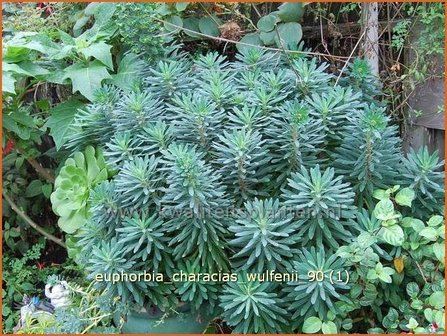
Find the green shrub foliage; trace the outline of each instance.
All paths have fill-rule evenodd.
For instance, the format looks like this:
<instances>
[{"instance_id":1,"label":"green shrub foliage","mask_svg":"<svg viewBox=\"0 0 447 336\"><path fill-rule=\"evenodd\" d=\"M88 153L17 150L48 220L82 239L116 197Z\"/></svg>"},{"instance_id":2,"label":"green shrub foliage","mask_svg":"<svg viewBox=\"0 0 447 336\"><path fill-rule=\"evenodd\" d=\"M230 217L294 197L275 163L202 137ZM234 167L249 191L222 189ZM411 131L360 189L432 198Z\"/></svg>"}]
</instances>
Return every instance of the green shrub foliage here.
<instances>
[{"instance_id":1,"label":"green shrub foliage","mask_svg":"<svg viewBox=\"0 0 447 336\"><path fill-rule=\"evenodd\" d=\"M82 216L76 236L79 252L76 257L93 280L98 274L160 272L169 278L176 273L237 273L238 281L203 279L164 283L155 281L115 282L97 282L112 297L116 295L142 306L155 305L169 313L179 302L186 302L193 310L209 304L236 333L341 332L351 330L357 321L373 315L378 322L372 332L382 328L394 333L399 322L403 330L415 330L409 317L441 324L437 319L444 306L436 303L436 293L442 290L443 250L443 173L439 171L443 163L425 149L403 156L396 126L391 125L385 109L377 99L380 91L365 62L356 60L338 82L328 71L328 65L303 57L290 58L258 49L244 48L233 63L215 53L190 57L179 55L145 67L137 84L130 91L106 86L97 91L94 101L76 113L65 146L75 154L61 171L52 199L55 212L61 215L61 222L79 210ZM105 162L87 160L87 164L97 164L96 174L107 165L110 173L99 180L88 172L89 167L79 167L80 151L92 151L92 146L104 153ZM249 274L266 272L299 273L299 279L281 282L247 280ZM422 295L404 293L407 286L426 286ZM424 317L422 306L432 309L429 317Z\"/></svg>"}]
</instances>

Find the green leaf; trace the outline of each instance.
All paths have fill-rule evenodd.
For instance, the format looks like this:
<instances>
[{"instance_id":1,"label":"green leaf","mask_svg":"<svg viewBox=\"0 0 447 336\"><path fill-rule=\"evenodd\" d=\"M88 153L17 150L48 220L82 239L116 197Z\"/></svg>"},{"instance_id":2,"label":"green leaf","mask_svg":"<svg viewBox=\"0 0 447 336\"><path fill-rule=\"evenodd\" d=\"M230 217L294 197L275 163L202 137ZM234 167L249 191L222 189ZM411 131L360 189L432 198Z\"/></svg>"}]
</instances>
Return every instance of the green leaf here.
<instances>
[{"instance_id":1,"label":"green leaf","mask_svg":"<svg viewBox=\"0 0 447 336\"><path fill-rule=\"evenodd\" d=\"M400 205L405 206L411 207L412 202L415 198L416 195L415 194L414 190L410 188L403 188L396 194L395 199L396 203Z\"/></svg>"},{"instance_id":2,"label":"green leaf","mask_svg":"<svg viewBox=\"0 0 447 336\"><path fill-rule=\"evenodd\" d=\"M436 229L432 227L425 227L424 229L419 232L419 235L431 241L436 241L438 237L438 233Z\"/></svg>"},{"instance_id":3,"label":"green leaf","mask_svg":"<svg viewBox=\"0 0 447 336\"><path fill-rule=\"evenodd\" d=\"M73 88L72 90L74 94L74 92L78 91L87 98L91 101L94 99L94 91L101 87L101 84L104 79L112 78L104 65L98 61L95 61L90 63L86 66L82 64L78 63L72 65L65 70L65 78L71 79Z\"/></svg>"},{"instance_id":4,"label":"green leaf","mask_svg":"<svg viewBox=\"0 0 447 336\"><path fill-rule=\"evenodd\" d=\"M31 74L22 68L18 65L14 63L8 63L4 61L2 61L2 71L5 72L15 73L16 74L28 76L32 76Z\"/></svg>"},{"instance_id":5,"label":"green leaf","mask_svg":"<svg viewBox=\"0 0 447 336\"><path fill-rule=\"evenodd\" d=\"M183 26L183 22L182 18L176 15L173 15L168 17L164 20L166 21L164 24L165 29L172 33L177 33Z\"/></svg>"},{"instance_id":6,"label":"green leaf","mask_svg":"<svg viewBox=\"0 0 447 336\"><path fill-rule=\"evenodd\" d=\"M440 225L443 221L444 220L443 216L437 215L435 215L430 218L427 223L428 226L436 226Z\"/></svg>"},{"instance_id":7,"label":"green leaf","mask_svg":"<svg viewBox=\"0 0 447 336\"><path fill-rule=\"evenodd\" d=\"M383 199L377 203L374 209L374 215L377 219L385 221L391 219L395 218L395 211L394 206L391 200L387 199Z\"/></svg>"},{"instance_id":8,"label":"green leaf","mask_svg":"<svg viewBox=\"0 0 447 336\"><path fill-rule=\"evenodd\" d=\"M405 237L403 229L398 225L393 225L389 227L382 227L379 233L384 241L393 246L400 246L404 243L404 239Z\"/></svg>"},{"instance_id":9,"label":"green leaf","mask_svg":"<svg viewBox=\"0 0 447 336\"><path fill-rule=\"evenodd\" d=\"M366 248L376 243L377 239L368 232L363 232L358 236L357 240L360 245L362 248Z\"/></svg>"},{"instance_id":10,"label":"green leaf","mask_svg":"<svg viewBox=\"0 0 447 336\"><path fill-rule=\"evenodd\" d=\"M108 67L108 68L113 70L113 65L111 52L110 50L112 46L107 44L103 42L97 42L99 43L94 43L89 46L85 48L81 48L79 51L86 57L92 57L96 59Z\"/></svg>"},{"instance_id":11,"label":"green leaf","mask_svg":"<svg viewBox=\"0 0 447 336\"><path fill-rule=\"evenodd\" d=\"M293 22L278 24L277 27L278 34L281 41L281 43L276 36L277 45L280 49L283 46L288 49L294 49L302 38L302 29L300 24Z\"/></svg>"},{"instance_id":12,"label":"green leaf","mask_svg":"<svg viewBox=\"0 0 447 336\"><path fill-rule=\"evenodd\" d=\"M416 298L420 291L418 284L414 282L411 282L407 284L406 289L407 294L412 298Z\"/></svg>"},{"instance_id":13,"label":"green leaf","mask_svg":"<svg viewBox=\"0 0 447 336\"><path fill-rule=\"evenodd\" d=\"M433 246L433 251L437 259L443 264L445 263L445 243L434 243Z\"/></svg>"},{"instance_id":14,"label":"green leaf","mask_svg":"<svg viewBox=\"0 0 447 336\"><path fill-rule=\"evenodd\" d=\"M56 149L59 150L65 142L65 136L73 119L77 109L83 106L83 103L76 99L72 99L59 104L53 108L49 111L50 115L46 123L46 127L50 128L50 135L52 136L56 146Z\"/></svg>"},{"instance_id":15,"label":"green leaf","mask_svg":"<svg viewBox=\"0 0 447 336\"><path fill-rule=\"evenodd\" d=\"M11 93L11 94L15 94L15 84L16 80L11 73L2 71L2 92Z\"/></svg>"},{"instance_id":16,"label":"green leaf","mask_svg":"<svg viewBox=\"0 0 447 336\"><path fill-rule=\"evenodd\" d=\"M445 305L445 296L443 291L437 291L433 293L429 296L428 303L436 309L442 309Z\"/></svg>"},{"instance_id":17,"label":"green leaf","mask_svg":"<svg viewBox=\"0 0 447 336\"><path fill-rule=\"evenodd\" d=\"M189 2L176 2L175 5L176 9L178 12L182 12L182 11L186 10L186 9L189 4Z\"/></svg>"},{"instance_id":18,"label":"green leaf","mask_svg":"<svg viewBox=\"0 0 447 336\"><path fill-rule=\"evenodd\" d=\"M220 32L216 19L211 16L205 16L207 17L202 17L199 21L199 28L201 33L211 36L216 37L220 35Z\"/></svg>"},{"instance_id":19,"label":"green leaf","mask_svg":"<svg viewBox=\"0 0 447 336\"><path fill-rule=\"evenodd\" d=\"M49 198L52 192L52 185L50 184L45 184L43 185L42 186L42 191L43 195L47 198Z\"/></svg>"},{"instance_id":20,"label":"green leaf","mask_svg":"<svg viewBox=\"0 0 447 336\"><path fill-rule=\"evenodd\" d=\"M276 38L277 34L276 31L273 31L269 32L261 32L259 36L260 36L260 38L264 44L265 45L271 45L275 43Z\"/></svg>"},{"instance_id":21,"label":"green leaf","mask_svg":"<svg viewBox=\"0 0 447 336\"><path fill-rule=\"evenodd\" d=\"M423 222L421 220L414 218L410 217L406 217L402 219L402 226L405 227L411 227L414 231L418 232L422 230L425 226Z\"/></svg>"},{"instance_id":22,"label":"green leaf","mask_svg":"<svg viewBox=\"0 0 447 336\"><path fill-rule=\"evenodd\" d=\"M123 57L119 64L117 74L112 75L112 83L118 87L125 91L131 91L133 88L135 83L141 79L141 72L144 66L144 62L136 55L130 53Z\"/></svg>"},{"instance_id":23,"label":"green leaf","mask_svg":"<svg viewBox=\"0 0 447 336\"><path fill-rule=\"evenodd\" d=\"M321 327L323 334L337 334L337 327L335 323L331 321L327 321L322 323L322 327Z\"/></svg>"},{"instance_id":24,"label":"green leaf","mask_svg":"<svg viewBox=\"0 0 447 336\"><path fill-rule=\"evenodd\" d=\"M388 191L381 189L375 189L373 193L373 197L378 200L388 199L389 197L389 193L386 192Z\"/></svg>"},{"instance_id":25,"label":"green leaf","mask_svg":"<svg viewBox=\"0 0 447 336\"><path fill-rule=\"evenodd\" d=\"M34 197L42 193L42 182L39 180L33 180L27 187L25 193L25 197Z\"/></svg>"},{"instance_id":26,"label":"green leaf","mask_svg":"<svg viewBox=\"0 0 447 336\"><path fill-rule=\"evenodd\" d=\"M269 14L260 18L257 24L258 29L262 32L266 33L270 32L274 29L276 24L278 20L278 18L277 16L273 14Z\"/></svg>"},{"instance_id":27,"label":"green leaf","mask_svg":"<svg viewBox=\"0 0 447 336\"><path fill-rule=\"evenodd\" d=\"M252 34L247 34L238 42L244 43L249 45L245 45L238 43L237 46L238 50L241 52L244 50L255 48L257 46L263 46L262 42L258 33L250 33Z\"/></svg>"},{"instance_id":28,"label":"green leaf","mask_svg":"<svg viewBox=\"0 0 447 336\"><path fill-rule=\"evenodd\" d=\"M186 35L190 36L191 37L198 38L202 37L198 34L194 33L195 32L200 32L199 23L199 19L192 17L191 18L187 18L183 20L183 26L185 29L184 31Z\"/></svg>"},{"instance_id":29,"label":"green leaf","mask_svg":"<svg viewBox=\"0 0 447 336\"><path fill-rule=\"evenodd\" d=\"M319 332L322 326L322 321L317 317L309 317L304 321L303 326L302 328L304 333L314 333Z\"/></svg>"},{"instance_id":30,"label":"green leaf","mask_svg":"<svg viewBox=\"0 0 447 336\"><path fill-rule=\"evenodd\" d=\"M434 317L433 310L431 308L428 308L424 309L424 315L426 319L429 323L432 323L434 319Z\"/></svg>"},{"instance_id":31,"label":"green leaf","mask_svg":"<svg viewBox=\"0 0 447 336\"><path fill-rule=\"evenodd\" d=\"M387 329L390 329L397 328L399 322L398 317L399 319L399 315L397 310L393 308L390 308L388 314L384 317L382 322L383 326Z\"/></svg>"},{"instance_id":32,"label":"green leaf","mask_svg":"<svg viewBox=\"0 0 447 336\"><path fill-rule=\"evenodd\" d=\"M409 322L406 326L408 329L413 330L417 328L418 327L418 323L412 316L409 320Z\"/></svg>"},{"instance_id":33,"label":"green leaf","mask_svg":"<svg viewBox=\"0 0 447 336\"><path fill-rule=\"evenodd\" d=\"M301 2L287 2L282 4L282 5L278 7L278 14L282 21L285 22L298 22L302 17L304 13L304 4Z\"/></svg>"},{"instance_id":34,"label":"green leaf","mask_svg":"<svg viewBox=\"0 0 447 336\"><path fill-rule=\"evenodd\" d=\"M29 61L19 62L20 67L31 75L31 76L36 77L46 76L46 75L50 74L50 71L42 67L34 62Z\"/></svg>"}]
</instances>

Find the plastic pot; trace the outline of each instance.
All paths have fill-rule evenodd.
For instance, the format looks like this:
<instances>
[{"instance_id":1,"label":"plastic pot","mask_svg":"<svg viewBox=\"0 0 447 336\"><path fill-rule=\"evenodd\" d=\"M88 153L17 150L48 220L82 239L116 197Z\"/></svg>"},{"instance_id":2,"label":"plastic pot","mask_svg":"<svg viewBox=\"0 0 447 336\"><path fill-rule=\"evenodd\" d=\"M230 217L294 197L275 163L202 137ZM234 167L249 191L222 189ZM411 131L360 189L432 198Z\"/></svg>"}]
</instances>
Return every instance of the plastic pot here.
<instances>
[{"instance_id":1,"label":"plastic pot","mask_svg":"<svg viewBox=\"0 0 447 336\"><path fill-rule=\"evenodd\" d=\"M172 312L167 317L163 317L164 313L156 308L145 309L142 311L131 311L124 317L125 321L122 327L121 332L125 334L200 334L204 332L208 325L214 317L209 315L208 311L210 307L206 306L202 307L199 311L191 311L188 305L183 304L178 306L176 310L177 313ZM114 317L114 321L116 325L119 325L120 315L117 313Z\"/></svg>"}]
</instances>

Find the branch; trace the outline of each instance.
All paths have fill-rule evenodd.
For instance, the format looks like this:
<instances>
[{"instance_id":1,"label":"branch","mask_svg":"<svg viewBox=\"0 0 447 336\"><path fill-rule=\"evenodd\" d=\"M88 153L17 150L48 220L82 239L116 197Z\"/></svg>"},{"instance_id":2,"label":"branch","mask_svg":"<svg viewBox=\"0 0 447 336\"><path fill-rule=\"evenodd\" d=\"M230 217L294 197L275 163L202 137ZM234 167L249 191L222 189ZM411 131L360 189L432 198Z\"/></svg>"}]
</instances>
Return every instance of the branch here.
<instances>
[{"instance_id":1,"label":"branch","mask_svg":"<svg viewBox=\"0 0 447 336\"><path fill-rule=\"evenodd\" d=\"M66 248L66 246L64 242L60 239L53 235L45 231L42 227L37 224L20 209L7 195L5 191L2 191L3 197L9 204L12 209L13 210L29 225L44 236L50 240L61 246L61 247Z\"/></svg>"},{"instance_id":2,"label":"branch","mask_svg":"<svg viewBox=\"0 0 447 336\"><path fill-rule=\"evenodd\" d=\"M26 153L21 149L17 147L17 151L24 156L29 164L35 169L37 173L47 180L48 183L54 184L55 182L55 178L48 169L45 168L41 166L39 162L32 158L27 157Z\"/></svg>"}]
</instances>

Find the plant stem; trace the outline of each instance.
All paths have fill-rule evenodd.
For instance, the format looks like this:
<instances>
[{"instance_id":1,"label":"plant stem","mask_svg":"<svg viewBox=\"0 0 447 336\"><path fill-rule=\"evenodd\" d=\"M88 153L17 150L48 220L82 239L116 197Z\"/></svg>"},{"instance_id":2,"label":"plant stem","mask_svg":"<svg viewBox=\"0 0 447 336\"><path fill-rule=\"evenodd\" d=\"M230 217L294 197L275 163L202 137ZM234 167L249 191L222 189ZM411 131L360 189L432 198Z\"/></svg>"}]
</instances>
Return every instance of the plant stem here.
<instances>
[{"instance_id":1,"label":"plant stem","mask_svg":"<svg viewBox=\"0 0 447 336\"><path fill-rule=\"evenodd\" d=\"M7 201L12 209L13 210L29 225L48 239L54 242L64 248L66 248L66 246L64 242L60 239L53 235L45 231L42 227L37 224L26 214L9 198L5 192L4 190L2 193L3 194L3 198Z\"/></svg>"},{"instance_id":2,"label":"plant stem","mask_svg":"<svg viewBox=\"0 0 447 336\"><path fill-rule=\"evenodd\" d=\"M55 178L49 171L49 170L41 166L35 159L27 157L26 153L21 149L19 148L18 147L17 151L24 156L29 164L35 169L37 173L47 180L48 183L54 184L55 182Z\"/></svg>"}]
</instances>

